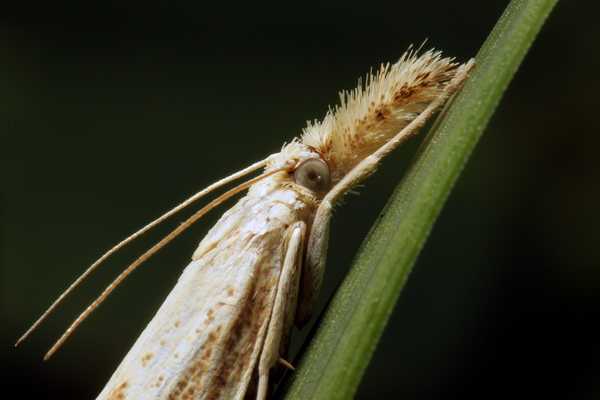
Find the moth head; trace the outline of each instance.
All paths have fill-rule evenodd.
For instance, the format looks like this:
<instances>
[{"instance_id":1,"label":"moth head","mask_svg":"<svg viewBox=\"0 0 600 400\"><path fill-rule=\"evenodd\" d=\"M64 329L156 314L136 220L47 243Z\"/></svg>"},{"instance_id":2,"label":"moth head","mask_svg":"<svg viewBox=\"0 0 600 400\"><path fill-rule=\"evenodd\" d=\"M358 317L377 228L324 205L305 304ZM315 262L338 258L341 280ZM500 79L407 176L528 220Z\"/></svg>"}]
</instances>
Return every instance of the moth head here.
<instances>
[{"instance_id":1,"label":"moth head","mask_svg":"<svg viewBox=\"0 0 600 400\"><path fill-rule=\"evenodd\" d=\"M310 157L298 163L293 172L293 176L295 183L304 187L316 193L325 193L331 186L331 176L328 164L320 158L316 157Z\"/></svg>"}]
</instances>

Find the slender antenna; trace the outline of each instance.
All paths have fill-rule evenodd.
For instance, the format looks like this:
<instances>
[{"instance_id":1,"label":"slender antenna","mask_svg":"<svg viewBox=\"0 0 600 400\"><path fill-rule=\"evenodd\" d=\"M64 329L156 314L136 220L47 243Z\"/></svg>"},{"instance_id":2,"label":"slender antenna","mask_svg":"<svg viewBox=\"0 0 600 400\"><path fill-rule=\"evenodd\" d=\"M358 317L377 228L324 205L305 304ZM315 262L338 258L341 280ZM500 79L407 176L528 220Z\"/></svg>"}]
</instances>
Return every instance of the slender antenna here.
<instances>
[{"instance_id":1,"label":"slender antenna","mask_svg":"<svg viewBox=\"0 0 600 400\"><path fill-rule=\"evenodd\" d=\"M50 306L31 326L17 341L14 346L16 347L23 341L61 304L63 300L101 264L114 253L141 235L202 197L216 189L265 166L268 158L255 163L254 164L214 183L195 194L183 202L118 243L106 252L83 272Z\"/></svg>"},{"instance_id":2,"label":"slender antenna","mask_svg":"<svg viewBox=\"0 0 600 400\"><path fill-rule=\"evenodd\" d=\"M70 336L74 331L111 293L126 277L145 261L180 234L188 228L208 212L231 197L247 188L253 184L267 177L279 172L287 170L288 166L264 173L247 181L228 191L213 200L194 214L143 254L126 268L74 321L44 356L44 360L48 360L62 345Z\"/></svg>"}]
</instances>

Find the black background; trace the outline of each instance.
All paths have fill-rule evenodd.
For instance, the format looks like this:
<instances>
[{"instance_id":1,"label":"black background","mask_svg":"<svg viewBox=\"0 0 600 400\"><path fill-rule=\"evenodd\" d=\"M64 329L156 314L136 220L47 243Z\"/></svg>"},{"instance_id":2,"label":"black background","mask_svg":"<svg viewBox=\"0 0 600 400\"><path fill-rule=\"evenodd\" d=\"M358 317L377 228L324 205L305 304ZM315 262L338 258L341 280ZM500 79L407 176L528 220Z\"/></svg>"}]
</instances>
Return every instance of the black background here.
<instances>
[{"instance_id":1,"label":"black background","mask_svg":"<svg viewBox=\"0 0 600 400\"><path fill-rule=\"evenodd\" d=\"M344 3L313 6L304 3L250 11L225 3L225 12L211 14L200 2L162 8L136 5L100 6L83 3L5 10L0 20L1 177L0 308L0 361L4 391L19 397L93 399L176 280L201 237L223 210L213 213L132 276L84 325L50 363L41 362L42 355L66 326L127 262L184 218L179 217L115 257L21 348L12 350L12 343L64 287L103 250L205 185L271 153L300 132L306 120L322 117L328 105L337 102L337 91L351 88L373 65L397 59L410 43L427 43L463 60L474 56L507 3L503 1L456 1L448 2ZM357 398L502 398L556 396L572 399L592 399L600 395L597 315L600 281L598 239L600 193L597 155L600 143L596 119L599 91L596 11L582 7L586 2L564 1L557 6L517 74L442 213L400 299L359 390ZM420 138L389 157L356 197L352 195L335 216L323 304L343 277L356 250L413 155Z\"/></svg>"}]
</instances>

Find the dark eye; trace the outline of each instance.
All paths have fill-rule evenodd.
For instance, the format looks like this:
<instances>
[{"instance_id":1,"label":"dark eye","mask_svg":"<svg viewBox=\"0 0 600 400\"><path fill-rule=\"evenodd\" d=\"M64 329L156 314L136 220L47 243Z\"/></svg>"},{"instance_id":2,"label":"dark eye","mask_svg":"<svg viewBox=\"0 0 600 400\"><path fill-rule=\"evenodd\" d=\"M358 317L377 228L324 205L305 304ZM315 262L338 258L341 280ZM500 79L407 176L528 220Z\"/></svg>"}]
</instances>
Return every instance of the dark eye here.
<instances>
[{"instance_id":1,"label":"dark eye","mask_svg":"<svg viewBox=\"0 0 600 400\"><path fill-rule=\"evenodd\" d=\"M304 161L298 166L294 172L294 178L295 182L315 192L324 192L330 187L330 175L328 165L320 159L316 158L311 158Z\"/></svg>"}]
</instances>

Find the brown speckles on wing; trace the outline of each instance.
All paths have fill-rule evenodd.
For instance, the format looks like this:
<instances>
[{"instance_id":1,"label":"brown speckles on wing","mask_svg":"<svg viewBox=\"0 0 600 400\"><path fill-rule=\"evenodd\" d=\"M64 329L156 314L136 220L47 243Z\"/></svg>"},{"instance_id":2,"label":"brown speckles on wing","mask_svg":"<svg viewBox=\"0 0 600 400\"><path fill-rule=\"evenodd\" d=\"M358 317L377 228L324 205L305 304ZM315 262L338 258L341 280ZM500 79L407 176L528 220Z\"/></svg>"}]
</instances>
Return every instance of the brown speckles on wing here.
<instances>
[{"instance_id":1,"label":"brown speckles on wing","mask_svg":"<svg viewBox=\"0 0 600 400\"><path fill-rule=\"evenodd\" d=\"M273 300L282 265L283 234L285 227L308 215L308 211L288 192L279 191L271 196L268 191L257 190L256 196L250 194L224 215L199 246L194 259L185 269L175 286L101 393L99 399L116 399L111 396L121 382L128 382L126 395L130 398L175 399L241 398L253 387L256 376L256 369L270 317Z\"/></svg>"},{"instance_id":2,"label":"brown speckles on wing","mask_svg":"<svg viewBox=\"0 0 600 400\"><path fill-rule=\"evenodd\" d=\"M242 397L250 384L262 345L270 316L273 297L279 274L279 267L272 263L279 260L273 255L278 251L265 251L257 262L253 279L248 280L235 310L235 316L229 323L226 329L221 329L209 333L206 340L190 365L181 375L169 397L171 399L185 399L190 392L202 393L202 398L211 399ZM211 316L214 312L211 308L207 317Z\"/></svg>"},{"instance_id":3,"label":"brown speckles on wing","mask_svg":"<svg viewBox=\"0 0 600 400\"><path fill-rule=\"evenodd\" d=\"M129 382L125 381L116 386L116 387L110 394L108 398L110 400L124 400L127 398L126 395L126 390L128 386L128 383Z\"/></svg>"},{"instance_id":4,"label":"brown speckles on wing","mask_svg":"<svg viewBox=\"0 0 600 400\"><path fill-rule=\"evenodd\" d=\"M275 270L267 265L257 272L254 284L247 292L237 317L234 321L228 336L224 342L223 351L223 357L211 386L207 393L207 398L215 398L232 396L239 391L231 382L239 382L242 378L247 388L258 361L258 356L261 351L272 308L273 298L280 270Z\"/></svg>"},{"instance_id":5,"label":"brown speckles on wing","mask_svg":"<svg viewBox=\"0 0 600 400\"><path fill-rule=\"evenodd\" d=\"M211 308L207 311L206 316L204 322L205 327L206 327L210 326L213 322L215 318L215 313L213 309Z\"/></svg>"},{"instance_id":6,"label":"brown speckles on wing","mask_svg":"<svg viewBox=\"0 0 600 400\"><path fill-rule=\"evenodd\" d=\"M141 359L141 363L143 367L146 367L150 361L154 356L154 354L150 352L144 354Z\"/></svg>"}]
</instances>

